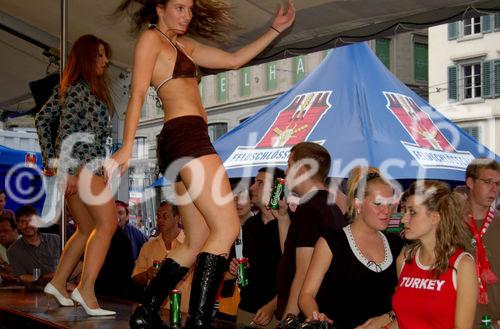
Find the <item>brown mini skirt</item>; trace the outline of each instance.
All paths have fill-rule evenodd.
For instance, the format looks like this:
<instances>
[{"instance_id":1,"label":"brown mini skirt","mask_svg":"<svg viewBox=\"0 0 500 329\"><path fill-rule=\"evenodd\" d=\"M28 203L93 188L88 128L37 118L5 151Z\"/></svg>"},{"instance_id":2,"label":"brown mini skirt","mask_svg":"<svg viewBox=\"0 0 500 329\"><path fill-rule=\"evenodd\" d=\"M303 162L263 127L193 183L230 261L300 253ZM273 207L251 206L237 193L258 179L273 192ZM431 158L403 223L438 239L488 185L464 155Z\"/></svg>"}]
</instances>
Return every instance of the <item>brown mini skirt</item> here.
<instances>
[{"instance_id":1,"label":"brown mini skirt","mask_svg":"<svg viewBox=\"0 0 500 329\"><path fill-rule=\"evenodd\" d=\"M179 117L166 121L157 139L157 158L160 171L168 180L175 181L180 181L180 175L177 175L179 171L184 165L195 158L210 154L217 154L210 140L208 133L208 125L202 117L193 115ZM183 159L177 163L176 168L172 168L165 176L165 172L173 162L180 159ZM176 176L172 178L171 170Z\"/></svg>"}]
</instances>

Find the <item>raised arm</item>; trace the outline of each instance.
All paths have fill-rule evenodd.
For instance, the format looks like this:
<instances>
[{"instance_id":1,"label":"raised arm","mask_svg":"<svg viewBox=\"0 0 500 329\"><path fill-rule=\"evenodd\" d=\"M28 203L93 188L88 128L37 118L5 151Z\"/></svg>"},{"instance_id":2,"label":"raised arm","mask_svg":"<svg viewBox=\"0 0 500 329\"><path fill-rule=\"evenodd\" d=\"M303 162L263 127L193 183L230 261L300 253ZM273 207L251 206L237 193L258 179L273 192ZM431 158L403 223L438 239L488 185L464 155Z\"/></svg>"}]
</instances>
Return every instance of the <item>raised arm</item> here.
<instances>
[{"instance_id":1,"label":"raised arm","mask_svg":"<svg viewBox=\"0 0 500 329\"><path fill-rule=\"evenodd\" d=\"M191 48L191 55L196 64L203 67L213 69L237 69L250 61L260 53L278 36L292 25L295 17L295 8L292 1L289 0L287 10L281 5L278 9L273 23L266 32L257 39L236 51L231 53L213 47L207 46L190 39L186 40L188 48Z\"/></svg>"},{"instance_id":2,"label":"raised arm","mask_svg":"<svg viewBox=\"0 0 500 329\"><path fill-rule=\"evenodd\" d=\"M112 172L116 167L120 167L120 172L124 173L128 166L128 160L130 159L137 127L140 116L140 112L144 102L147 91L150 85L153 71L157 57L160 51L161 43L157 41L158 36L151 30L146 30L140 37L137 42L134 52L134 57L130 95L127 107L124 126L124 130L122 146L113 156L111 162L107 162L106 167L108 173Z\"/></svg>"},{"instance_id":3,"label":"raised arm","mask_svg":"<svg viewBox=\"0 0 500 329\"><path fill-rule=\"evenodd\" d=\"M305 316L307 320L327 320L326 315L319 313L319 308L315 299L324 277L332 261L332 253L327 243L324 238L319 238L316 244L308 270L304 280L302 286L298 300L298 304L302 312Z\"/></svg>"}]
</instances>

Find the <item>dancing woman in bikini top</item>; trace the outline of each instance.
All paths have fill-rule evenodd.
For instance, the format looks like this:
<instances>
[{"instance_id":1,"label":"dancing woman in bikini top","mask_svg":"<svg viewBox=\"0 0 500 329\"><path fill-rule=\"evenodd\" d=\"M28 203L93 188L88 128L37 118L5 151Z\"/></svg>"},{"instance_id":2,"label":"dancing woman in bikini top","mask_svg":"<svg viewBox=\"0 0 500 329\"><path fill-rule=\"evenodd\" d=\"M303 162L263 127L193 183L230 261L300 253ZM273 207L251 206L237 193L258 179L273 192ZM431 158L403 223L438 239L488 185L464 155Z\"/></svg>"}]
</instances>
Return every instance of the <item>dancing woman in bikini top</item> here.
<instances>
[{"instance_id":1,"label":"dancing woman in bikini top","mask_svg":"<svg viewBox=\"0 0 500 329\"><path fill-rule=\"evenodd\" d=\"M295 8L290 0L286 9L280 6L272 24L266 32L254 41L232 53L208 46L190 38L185 34L214 39L222 35L220 29L230 24L229 7L225 0L124 0L116 12L125 12L133 5L140 5L132 17L138 30L149 24L154 24L155 28L149 28L140 35L135 47L131 89L125 122L123 145L106 165L108 173L119 167L123 173L127 169L142 105L149 86L154 86L162 103L164 114L164 126L157 143L158 163L161 171L169 178L176 181L175 190L178 196L177 200L186 235L185 242L165 259L157 275L146 288L142 303L133 314L129 324L134 328L157 327L161 322L158 311L163 301L196 261L196 266L192 286L189 315L186 328L209 328L216 294L225 269L228 252L239 231L239 222L228 179L221 162L210 141L207 130L207 116L200 97L198 86L199 75L197 66L213 69L237 69L259 54L278 36L292 25L295 15Z\"/></svg>"}]
</instances>

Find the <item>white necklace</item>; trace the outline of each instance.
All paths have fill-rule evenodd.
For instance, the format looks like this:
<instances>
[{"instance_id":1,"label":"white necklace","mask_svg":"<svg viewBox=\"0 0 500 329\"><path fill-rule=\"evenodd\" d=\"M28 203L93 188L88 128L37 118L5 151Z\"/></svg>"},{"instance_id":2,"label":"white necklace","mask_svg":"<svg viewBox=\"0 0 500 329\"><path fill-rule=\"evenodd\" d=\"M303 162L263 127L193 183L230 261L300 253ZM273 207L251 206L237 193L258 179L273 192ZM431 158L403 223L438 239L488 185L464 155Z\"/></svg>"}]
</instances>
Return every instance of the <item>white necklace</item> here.
<instances>
[{"instance_id":1,"label":"white necklace","mask_svg":"<svg viewBox=\"0 0 500 329\"><path fill-rule=\"evenodd\" d=\"M356 243L351 229L351 225L344 227L343 229L347 237L349 245L355 256L364 266L371 270L375 272L381 272L387 269L391 265L393 260L392 255L390 251L390 247L387 240L385 236L380 232L379 233L382 239L384 248L384 259L382 263L377 263L373 260L369 260L366 258L358 247Z\"/></svg>"}]
</instances>

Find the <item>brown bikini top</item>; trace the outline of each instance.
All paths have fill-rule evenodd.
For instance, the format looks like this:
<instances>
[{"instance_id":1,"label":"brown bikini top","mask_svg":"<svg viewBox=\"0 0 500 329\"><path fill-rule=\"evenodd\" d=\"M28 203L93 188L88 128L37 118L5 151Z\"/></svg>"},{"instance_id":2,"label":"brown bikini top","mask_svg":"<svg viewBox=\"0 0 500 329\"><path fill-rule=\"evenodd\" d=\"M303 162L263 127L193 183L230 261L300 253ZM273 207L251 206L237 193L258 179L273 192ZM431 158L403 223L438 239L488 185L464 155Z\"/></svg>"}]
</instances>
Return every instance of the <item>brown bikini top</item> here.
<instances>
[{"instance_id":1,"label":"brown bikini top","mask_svg":"<svg viewBox=\"0 0 500 329\"><path fill-rule=\"evenodd\" d=\"M155 28L172 46L176 52L176 58L174 68L171 76L170 76L165 79L155 88L156 92L161 88L164 84L172 79L181 78L196 78L199 84L201 80L201 72L199 68L187 54L179 47L170 40L162 31L155 27Z\"/></svg>"}]
</instances>

